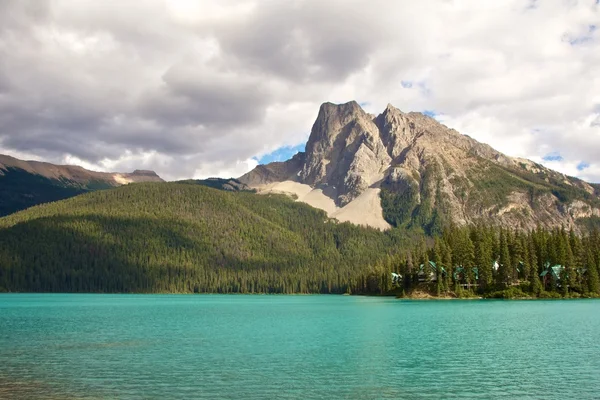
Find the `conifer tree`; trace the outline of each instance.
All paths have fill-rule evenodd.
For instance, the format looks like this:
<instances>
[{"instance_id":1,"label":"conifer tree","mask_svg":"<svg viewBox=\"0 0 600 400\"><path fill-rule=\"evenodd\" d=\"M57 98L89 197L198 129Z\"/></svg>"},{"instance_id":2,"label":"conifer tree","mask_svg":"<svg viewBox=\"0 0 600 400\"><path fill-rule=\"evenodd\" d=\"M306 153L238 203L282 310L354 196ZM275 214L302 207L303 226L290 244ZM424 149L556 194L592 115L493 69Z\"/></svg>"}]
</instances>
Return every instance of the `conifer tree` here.
<instances>
[{"instance_id":1,"label":"conifer tree","mask_svg":"<svg viewBox=\"0 0 600 400\"><path fill-rule=\"evenodd\" d=\"M444 277L442 275L442 264L441 253L442 255L441 241L437 236L434 240L433 253L432 255L433 261L437 268L435 272L436 276L436 292L438 296L441 294L443 287L443 281Z\"/></svg>"},{"instance_id":2,"label":"conifer tree","mask_svg":"<svg viewBox=\"0 0 600 400\"><path fill-rule=\"evenodd\" d=\"M505 230L501 229L500 232L500 250L498 276L498 281L496 282L499 286L503 287L510 283L510 277L511 263L509 250L508 245L508 239Z\"/></svg>"},{"instance_id":3,"label":"conifer tree","mask_svg":"<svg viewBox=\"0 0 600 400\"><path fill-rule=\"evenodd\" d=\"M412 278L416 275L415 272L415 268L413 262L413 258L410 252L407 255L404 279L406 289L411 289L412 285Z\"/></svg>"},{"instance_id":4,"label":"conifer tree","mask_svg":"<svg viewBox=\"0 0 600 400\"><path fill-rule=\"evenodd\" d=\"M492 241L489 236L482 233L476 242L475 247L475 263L479 272L479 282L482 290L486 290L493 281L493 272Z\"/></svg>"},{"instance_id":5,"label":"conifer tree","mask_svg":"<svg viewBox=\"0 0 600 400\"><path fill-rule=\"evenodd\" d=\"M589 292L596 295L600 295L600 282L599 273L600 267L594 264L590 264L587 269L587 288Z\"/></svg>"}]
</instances>

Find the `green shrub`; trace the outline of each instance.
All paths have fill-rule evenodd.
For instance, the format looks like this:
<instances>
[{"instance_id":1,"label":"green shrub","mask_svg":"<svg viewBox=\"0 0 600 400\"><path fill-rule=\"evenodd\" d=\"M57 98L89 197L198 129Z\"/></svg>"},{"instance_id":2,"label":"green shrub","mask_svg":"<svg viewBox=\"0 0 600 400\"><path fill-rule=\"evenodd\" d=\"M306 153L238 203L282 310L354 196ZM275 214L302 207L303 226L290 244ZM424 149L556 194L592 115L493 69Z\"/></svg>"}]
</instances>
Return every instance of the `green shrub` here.
<instances>
[{"instance_id":1,"label":"green shrub","mask_svg":"<svg viewBox=\"0 0 600 400\"><path fill-rule=\"evenodd\" d=\"M539 298L542 299L561 299L562 297L560 293L551 291L543 291L539 294Z\"/></svg>"},{"instance_id":2,"label":"green shrub","mask_svg":"<svg viewBox=\"0 0 600 400\"><path fill-rule=\"evenodd\" d=\"M530 297L530 296L517 287L511 287L511 288L504 290L492 292L487 295L486 298L507 299L526 298Z\"/></svg>"}]
</instances>

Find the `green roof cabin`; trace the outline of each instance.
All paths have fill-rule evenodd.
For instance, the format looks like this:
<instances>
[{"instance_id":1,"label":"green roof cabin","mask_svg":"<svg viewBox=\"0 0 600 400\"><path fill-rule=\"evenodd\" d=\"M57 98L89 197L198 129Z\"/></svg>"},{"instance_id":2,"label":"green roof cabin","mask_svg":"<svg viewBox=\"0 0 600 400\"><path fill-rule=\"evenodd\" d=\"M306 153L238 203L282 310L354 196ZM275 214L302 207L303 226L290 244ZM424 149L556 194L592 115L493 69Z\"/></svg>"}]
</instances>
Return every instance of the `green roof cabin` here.
<instances>
[{"instance_id":1,"label":"green roof cabin","mask_svg":"<svg viewBox=\"0 0 600 400\"><path fill-rule=\"evenodd\" d=\"M462 266L458 266L454 269L453 276L454 280L457 282L462 282L466 281L468 269ZM479 277L478 268L474 267L470 269L472 273L472 275L475 281L479 281Z\"/></svg>"},{"instance_id":2,"label":"green roof cabin","mask_svg":"<svg viewBox=\"0 0 600 400\"><path fill-rule=\"evenodd\" d=\"M541 277L545 288L547 289L552 287L554 281L555 286L560 286L561 273L562 273L564 266L557 264L552 266L547 262L544 270L540 273L540 277Z\"/></svg>"},{"instance_id":3,"label":"green roof cabin","mask_svg":"<svg viewBox=\"0 0 600 400\"><path fill-rule=\"evenodd\" d=\"M418 273L417 272L419 282L430 281L434 282L438 280L437 279L438 274L441 274L442 278L446 276L446 269L442 266L437 266L433 261L429 261L427 267L423 264L420 265Z\"/></svg>"}]
</instances>

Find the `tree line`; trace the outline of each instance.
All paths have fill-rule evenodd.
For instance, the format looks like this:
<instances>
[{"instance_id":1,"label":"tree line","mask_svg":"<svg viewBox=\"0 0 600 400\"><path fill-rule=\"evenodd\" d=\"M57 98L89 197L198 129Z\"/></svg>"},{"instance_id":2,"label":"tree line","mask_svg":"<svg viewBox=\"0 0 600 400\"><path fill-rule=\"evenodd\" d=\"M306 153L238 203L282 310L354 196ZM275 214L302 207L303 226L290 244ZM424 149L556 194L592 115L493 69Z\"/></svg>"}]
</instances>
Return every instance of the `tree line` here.
<instances>
[{"instance_id":1,"label":"tree line","mask_svg":"<svg viewBox=\"0 0 600 400\"><path fill-rule=\"evenodd\" d=\"M438 295L481 295L491 297L566 297L596 296L600 295L600 233L595 229L584 235L578 235L572 230L557 228L550 230L538 228L529 232L481 225L466 227L446 227L440 236L431 239L429 244L423 239L410 251L390 258L384 263L375 266L370 275L370 280L381 283L373 287L382 294L395 289L405 293L418 289L424 289ZM402 277L393 282L392 272Z\"/></svg>"}]
</instances>

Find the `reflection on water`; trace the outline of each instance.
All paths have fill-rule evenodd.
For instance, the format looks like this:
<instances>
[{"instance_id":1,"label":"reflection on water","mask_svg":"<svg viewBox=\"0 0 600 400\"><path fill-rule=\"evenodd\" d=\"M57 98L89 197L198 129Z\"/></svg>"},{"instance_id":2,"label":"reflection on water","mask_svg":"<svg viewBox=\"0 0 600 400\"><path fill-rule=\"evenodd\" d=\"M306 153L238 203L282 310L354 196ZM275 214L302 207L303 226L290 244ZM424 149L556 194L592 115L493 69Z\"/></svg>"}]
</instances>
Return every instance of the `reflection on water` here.
<instances>
[{"instance_id":1,"label":"reflection on water","mask_svg":"<svg viewBox=\"0 0 600 400\"><path fill-rule=\"evenodd\" d=\"M339 296L192 296L134 295L0 295L0 399L93 399L236 398L385 399L452 398L528 398L571 399L594 398L600 390L599 301L483 301L409 302L392 299Z\"/></svg>"}]
</instances>

